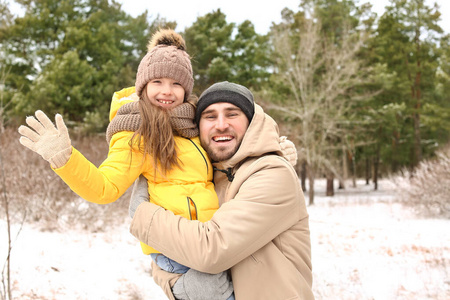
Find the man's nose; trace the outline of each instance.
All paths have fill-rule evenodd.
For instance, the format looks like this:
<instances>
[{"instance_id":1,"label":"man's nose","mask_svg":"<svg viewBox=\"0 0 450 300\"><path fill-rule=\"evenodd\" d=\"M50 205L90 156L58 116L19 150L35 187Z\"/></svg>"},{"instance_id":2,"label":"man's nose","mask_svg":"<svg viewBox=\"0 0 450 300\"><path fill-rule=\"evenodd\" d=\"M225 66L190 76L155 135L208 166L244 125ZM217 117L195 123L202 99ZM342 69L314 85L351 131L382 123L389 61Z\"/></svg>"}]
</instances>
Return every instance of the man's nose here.
<instances>
[{"instance_id":1,"label":"man's nose","mask_svg":"<svg viewBox=\"0 0 450 300\"><path fill-rule=\"evenodd\" d=\"M217 119L216 124L216 129L222 131L228 128L229 126L227 119L223 116L219 116Z\"/></svg>"}]
</instances>

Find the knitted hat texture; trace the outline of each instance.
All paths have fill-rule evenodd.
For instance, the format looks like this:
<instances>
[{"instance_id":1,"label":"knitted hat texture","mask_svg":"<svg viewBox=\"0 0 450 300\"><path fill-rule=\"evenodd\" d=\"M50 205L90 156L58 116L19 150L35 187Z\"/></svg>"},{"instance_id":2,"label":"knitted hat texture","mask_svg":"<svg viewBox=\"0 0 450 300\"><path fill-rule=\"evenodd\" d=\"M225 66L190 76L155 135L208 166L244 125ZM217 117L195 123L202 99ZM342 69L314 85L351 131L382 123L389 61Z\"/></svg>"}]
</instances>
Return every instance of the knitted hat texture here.
<instances>
[{"instance_id":1,"label":"knitted hat texture","mask_svg":"<svg viewBox=\"0 0 450 300\"><path fill-rule=\"evenodd\" d=\"M206 108L212 104L222 102L226 102L235 105L241 109L247 117L250 123L254 114L254 100L253 95L250 90L243 86L235 83L225 81L223 82L215 83L203 92L199 98L197 105L195 120L198 125L202 113Z\"/></svg>"},{"instance_id":2,"label":"knitted hat texture","mask_svg":"<svg viewBox=\"0 0 450 300\"><path fill-rule=\"evenodd\" d=\"M148 45L148 53L144 56L139 65L137 73L135 86L137 95L141 97L144 87L150 80L160 78L170 78L175 80L181 84L185 91L185 100L189 97L192 91L194 82L191 61L189 56L186 51L185 41L181 36L172 30L165 29L159 31L154 34Z\"/></svg>"}]
</instances>

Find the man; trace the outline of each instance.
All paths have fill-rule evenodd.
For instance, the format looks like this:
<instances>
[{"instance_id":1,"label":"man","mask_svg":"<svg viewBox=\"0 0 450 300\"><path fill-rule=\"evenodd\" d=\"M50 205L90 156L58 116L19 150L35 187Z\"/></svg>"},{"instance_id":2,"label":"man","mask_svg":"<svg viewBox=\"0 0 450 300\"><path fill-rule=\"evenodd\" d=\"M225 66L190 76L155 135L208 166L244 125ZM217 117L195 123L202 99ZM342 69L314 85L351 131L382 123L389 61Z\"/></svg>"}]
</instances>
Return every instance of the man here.
<instances>
[{"instance_id":1,"label":"man","mask_svg":"<svg viewBox=\"0 0 450 300\"><path fill-rule=\"evenodd\" d=\"M199 126L201 143L213 162L215 187L221 205L211 220L205 223L185 219L149 202L144 202L139 205L134 215L130 230L135 237L178 262L198 271L215 274L230 269L233 282L235 296L237 300L266 299L314 299L311 288L312 284L310 237L308 219L304 198L296 173L290 164L281 156L278 127L272 118L265 114L260 106L255 104L251 92L243 86L227 82L222 82L213 85L200 96L196 113L196 119ZM153 275L155 280L164 290L170 299L175 299L171 288L181 275L164 272L153 263Z\"/></svg>"}]
</instances>

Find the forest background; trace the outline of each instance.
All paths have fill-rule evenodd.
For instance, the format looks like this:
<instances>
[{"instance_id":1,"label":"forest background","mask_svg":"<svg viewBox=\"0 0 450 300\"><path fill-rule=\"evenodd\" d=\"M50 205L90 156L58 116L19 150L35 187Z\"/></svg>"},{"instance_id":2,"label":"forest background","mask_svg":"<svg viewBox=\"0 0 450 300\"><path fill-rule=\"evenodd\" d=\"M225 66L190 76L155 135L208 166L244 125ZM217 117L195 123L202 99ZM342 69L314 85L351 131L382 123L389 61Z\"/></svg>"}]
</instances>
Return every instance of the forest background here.
<instances>
[{"instance_id":1,"label":"forest background","mask_svg":"<svg viewBox=\"0 0 450 300\"><path fill-rule=\"evenodd\" d=\"M30 166L44 170L46 165L26 157L14 160L10 154L17 149L17 127L38 108L50 115L61 113L69 126L75 146L92 145L90 159L98 165L106 155L107 147L104 138L111 98L114 92L134 84L136 69L146 50L147 42L158 27L174 28L185 37L188 52L192 57L195 79L194 93L198 95L211 84L224 80L240 83L254 91L256 100L279 123L281 133L297 144L299 162L296 167L310 205L314 204L316 179L326 179L326 196L333 196L336 188L343 189L356 185L358 177L377 190L380 177L403 176L409 183L401 198L427 215L449 218L450 213L449 200L450 78L450 35L439 26L440 8L423 0L391 0L380 16L373 12L370 3L348 0L301 0L297 9L282 9L280 22L273 22L268 34L258 34L252 22L230 23L220 8L200 16L182 31L177 29L177 22L147 11L135 16L126 13L119 2L102 0L16 0L25 13L20 16L14 15L7 0L0 1L0 163L2 167L0 190L8 222L10 218L52 221L61 217L71 202L57 202L62 195L67 198L74 197L51 173L42 172L38 179ZM18 205L30 197L41 200L40 205L24 209ZM45 187L36 193L35 186Z\"/></svg>"}]
</instances>

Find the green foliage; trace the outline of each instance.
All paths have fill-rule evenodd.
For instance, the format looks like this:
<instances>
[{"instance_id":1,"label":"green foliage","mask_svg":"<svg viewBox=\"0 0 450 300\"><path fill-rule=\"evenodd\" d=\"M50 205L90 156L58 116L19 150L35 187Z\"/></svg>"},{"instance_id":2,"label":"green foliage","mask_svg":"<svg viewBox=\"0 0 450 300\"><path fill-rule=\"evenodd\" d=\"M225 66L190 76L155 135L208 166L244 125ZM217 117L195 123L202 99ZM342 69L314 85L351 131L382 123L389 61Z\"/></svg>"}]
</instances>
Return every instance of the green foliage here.
<instances>
[{"instance_id":1,"label":"green foliage","mask_svg":"<svg viewBox=\"0 0 450 300\"><path fill-rule=\"evenodd\" d=\"M267 81L269 74L267 69L270 64L268 38L264 36L259 35L255 32L253 24L249 21L245 21L236 27L234 23L227 24L226 17L219 9L196 19L193 25L185 30L185 38L188 49L188 53L193 57L192 61L195 80L194 93L199 94L205 89L216 82L225 80L242 84L250 88L259 89L263 83Z\"/></svg>"},{"instance_id":2,"label":"green foliage","mask_svg":"<svg viewBox=\"0 0 450 300\"><path fill-rule=\"evenodd\" d=\"M32 113L37 109L42 109L49 113L59 112L67 116L73 121L82 121L86 111L95 112L102 112L106 119L109 103L114 91L134 84L135 71L139 62L145 51L151 28L147 21L147 12L133 19L124 13L118 3L105 0L90 1L72 0L59 1L49 0L20 0L26 14L22 17L17 17L9 26L1 27L0 42L6 57L0 61L3 68L8 68L10 72L4 89L11 94L15 115L21 116Z\"/></svg>"},{"instance_id":3,"label":"green foliage","mask_svg":"<svg viewBox=\"0 0 450 300\"><path fill-rule=\"evenodd\" d=\"M234 26L234 23L227 24L225 15L219 10L209 13L202 17L198 17L192 26L186 29L184 34L188 52L192 57L193 68L195 83L194 92L198 94L215 82L228 79L228 75L226 71L222 74L213 70L210 75L208 70L214 58L217 64L222 64L226 61L224 51L228 46ZM213 78L209 77L212 75L216 76ZM219 58L223 59L221 61L217 60Z\"/></svg>"},{"instance_id":4,"label":"green foliage","mask_svg":"<svg viewBox=\"0 0 450 300\"><path fill-rule=\"evenodd\" d=\"M439 46L442 35L442 29L436 24L440 14L436 8L426 6L423 0L406 1L400 0L394 0L386 9L386 13L382 15L378 23L377 33L371 41L372 54L369 58L372 63L381 62L387 66L386 72L393 75L390 84L384 87L384 92L377 96L372 105L380 107L388 103L405 104L405 116L399 130L391 131L392 136L401 136L390 144L380 138L381 148L391 147L394 152L390 157L402 158L401 165L415 166L422 155L432 154L438 143L443 142L442 136L448 137L448 130L436 125L445 123L445 114L430 114L437 106L445 107L444 95L437 92L440 86L438 69L443 66L442 51ZM387 125L388 119L381 123ZM441 78L448 85L449 81ZM399 147L398 142L402 142L402 147ZM392 169L397 169L395 162ZM383 152L389 152L384 148ZM384 126L388 131L388 127Z\"/></svg>"},{"instance_id":5,"label":"green foliage","mask_svg":"<svg viewBox=\"0 0 450 300\"><path fill-rule=\"evenodd\" d=\"M96 72L94 67L90 66L87 62L80 59L77 53L73 51L68 51L60 58L53 60L37 78L33 82L30 87L30 92L22 96L17 98L16 108L31 114L37 109L41 109L49 113L54 113L58 112L68 114L70 119L76 121L80 113L92 107L93 98L89 95L94 90L90 88L94 83Z\"/></svg>"},{"instance_id":6,"label":"green foliage","mask_svg":"<svg viewBox=\"0 0 450 300\"><path fill-rule=\"evenodd\" d=\"M237 82L245 86L258 90L268 81L269 75L268 68L272 63L270 56L269 37L258 35L255 31L253 24L249 21L245 21L237 27L237 32L231 45L231 53L230 64L232 67L233 73L232 71L231 81Z\"/></svg>"}]
</instances>

